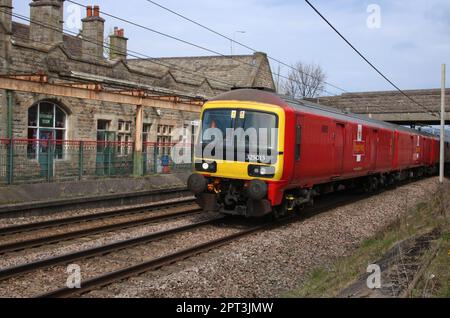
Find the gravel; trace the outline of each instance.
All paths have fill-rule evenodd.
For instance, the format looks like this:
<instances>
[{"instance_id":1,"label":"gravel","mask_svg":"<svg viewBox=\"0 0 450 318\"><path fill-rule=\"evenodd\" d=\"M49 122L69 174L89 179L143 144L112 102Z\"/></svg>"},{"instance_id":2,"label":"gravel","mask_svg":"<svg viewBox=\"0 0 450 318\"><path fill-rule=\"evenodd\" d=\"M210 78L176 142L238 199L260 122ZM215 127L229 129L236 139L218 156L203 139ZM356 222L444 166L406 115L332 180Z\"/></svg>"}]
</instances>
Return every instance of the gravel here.
<instances>
[{"instance_id":1,"label":"gravel","mask_svg":"<svg viewBox=\"0 0 450 318\"><path fill-rule=\"evenodd\" d=\"M403 186L393 190L351 204L309 217L299 222L249 236L225 246L172 265L108 286L101 290L88 293L83 297L278 297L299 285L316 266L329 264L338 257L350 254L363 240L372 236L406 212L407 208L415 205L432 195L437 185L437 178L431 178ZM74 262L82 267L82 276L84 280L94 276L146 260L168 254L178 250L235 232L238 228L228 227L207 226L203 228L176 235L171 238L112 253L104 256ZM3 268L66 253L98 246L208 219L212 215L197 215L171 221L136 227L120 231L111 232L14 253L9 253L0 257L0 267ZM27 297L63 286L68 275L65 266L56 266L27 274L0 282L0 297ZM96 213L90 210L83 213Z\"/></svg>"},{"instance_id":2,"label":"gravel","mask_svg":"<svg viewBox=\"0 0 450 318\"><path fill-rule=\"evenodd\" d=\"M170 199L156 202L131 205L121 205L114 207L87 208L76 208L55 214L36 216L11 217L5 218L0 218L0 227L6 227L15 225L26 224L36 222L41 222L51 220L60 219L77 216L94 214L104 212L120 210L124 208L128 208L148 206L150 204L162 203L171 202L176 202L180 200L180 198L173 198L175 199Z\"/></svg>"},{"instance_id":3,"label":"gravel","mask_svg":"<svg viewBox=\"0 0 450 318\"><path fill-rule=\"evenodd\" d=\"M86 297L278 297L299 285L316 266L329 264L336 258L350 254L365 239L374 235L406 212L407 207L411 207L428 198L437 187L437 178L430 178L397 188L363 200L313 216L302 221L247 237L223 247L156 271L146 273L134 278L107 286L101 291L94 291L83 296ZM361 264L365 269L366 264Z\"/></svg>"},{"instance_id":4,"label":"gravel","mask_svg":"<svg viewBox=\"0 0 450 318\"><path fill-rule=\"evenodd\" d=\"M166 239L125 249L108 254L104 256L99 256L87 259L74 261L76 265L80 266L81 270L82 279L86 280L100 274L117 270L131 264L137 264L144 261L160 257L191 246L209 241L239 231L238 229L234 228L223 227L219 225L215 226L208 225L198 229L178 234ZM68 277L66 270L67 266L55 266L26 274L19 277L8 279L0 282L0 297L29 297L53 290L64 286Z\"/></svg>"},{"instance_id":5,"label":"gravel","mask_svg":"<svg viewBox=\"0 0 450 318\"><path fill-rule=\"evenodd\" d=\"M103 245L113 243L118 241L130 239L149 234L151 233L198 222L211 218L211 215L206 215L196 214L196 215L178 218L174 220L157 223L153 223L146 225L105 233L101 233L82 238L56 243L58 244L46 245L32 249L9 253L1 256L0 261L0 268L5 268L50 257L64 254L80 250L97 247Z\"/></svg>"},{"instance_id":6,"label":"gravel","mask_svg":"<svg viewBox=\"0 0 450 318\"><path fill-rule=\"evenodd\" d=\"M73 232L110 225L118 224L126 222L143 220L150 217L155 217L163 215L168 215L172 213L185 211L191 209L198 209L198 205L194 203L186 203L171 207L160 208L139 213L105 218L83 222L52 227L36 230L10 234L4 236L0 236L0 245L24 241Z\"/></svg>"}]
</instances>

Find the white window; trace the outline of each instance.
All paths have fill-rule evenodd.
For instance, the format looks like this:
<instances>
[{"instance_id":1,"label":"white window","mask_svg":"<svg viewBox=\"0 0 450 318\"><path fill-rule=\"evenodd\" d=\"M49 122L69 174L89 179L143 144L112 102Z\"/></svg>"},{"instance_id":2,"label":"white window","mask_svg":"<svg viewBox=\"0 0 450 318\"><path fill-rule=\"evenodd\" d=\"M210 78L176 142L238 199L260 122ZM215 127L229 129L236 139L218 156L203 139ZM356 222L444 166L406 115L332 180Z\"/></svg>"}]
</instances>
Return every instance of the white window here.
<instances>
[{"instance_id":1,"label":"white window","mask_svg":"<svg viewBox=\"0 0 450 318\"><path fill-rule=\"evenodd\" d=\"M174 127L170 125L158 125L158 129L157 142L159 150L159 154L162 155L166 155L170 154L170 152L172 145L172 138L171 134L173 130Z\"/></svg>"},{"instance_id":2,"label":"white window","mask_svg":"<svg viewBox=\"0 0 450 318\"><path fill-rule=\"evenodd\" d=\"M49 144L48 140L54 141L54 159L64 159L65 153L65 144L67 128L67 114L56 104L51 102L45 101L36 104L29 108L28 113L28 139L29 141L27 151L29 159L37 159L41 155L46 154L49 149Z\"/></svg>"},{"instance_id":3,"label":"white window","mask_svg":"<svg viewBox=\"0 0 450 318\"><path fill-rule=\"evenodd\" d=\"M125 156L130 154L131 152L132 147L131 136L131 121L127 121L119 120L118 123L118 140L117 151L119 155Z\"/></svg>"}]
</instances>

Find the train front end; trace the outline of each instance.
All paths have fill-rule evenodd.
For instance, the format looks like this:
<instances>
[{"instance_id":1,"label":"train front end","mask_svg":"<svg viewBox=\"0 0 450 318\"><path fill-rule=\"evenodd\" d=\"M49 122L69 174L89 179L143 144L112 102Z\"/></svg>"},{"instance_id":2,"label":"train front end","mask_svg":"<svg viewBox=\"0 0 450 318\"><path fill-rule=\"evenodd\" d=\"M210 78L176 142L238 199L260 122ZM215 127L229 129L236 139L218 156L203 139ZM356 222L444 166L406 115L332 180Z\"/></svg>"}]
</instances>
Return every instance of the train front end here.
<instances>
[{"instance_id":1,"label":"train front end","mask_svg":"<svg viewBox=\"0 0 450 318\"><path fill-rule=\"evenodd\" d=\"M258 217L271 213L274 205L280 204L283 195L280 189L283 172L285 136L284 132L285 120L285 113L282 107L269 104L250 101L226 100L213 100L204 105L201 116L201 126L197 139L195 153L195 173L191 175L188 181L188 188L196 195L198 204L206 211L212 211L232 215L241 215L247 217Z\"/></svg>"}]
</instances>

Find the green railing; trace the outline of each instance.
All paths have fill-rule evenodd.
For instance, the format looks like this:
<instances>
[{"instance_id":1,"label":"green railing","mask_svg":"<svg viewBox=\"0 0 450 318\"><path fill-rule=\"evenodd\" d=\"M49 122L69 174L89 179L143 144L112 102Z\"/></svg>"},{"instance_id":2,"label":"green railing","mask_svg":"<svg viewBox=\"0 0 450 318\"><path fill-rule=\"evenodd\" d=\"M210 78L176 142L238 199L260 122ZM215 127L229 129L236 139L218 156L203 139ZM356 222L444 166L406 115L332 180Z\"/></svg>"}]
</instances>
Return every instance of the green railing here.
<instances>
[{"instance_id":1,"label":"green railing","mask_svg":"<svg viewBox=\"0 0 450 318\"><path fill-rule=\"evenodd\" d=\"M78 180L100 178L107 178L131 176L142 176L161 173L167 173L187 171L191 170L192 166L190 162L191 146L187 144L182 145L147 143L143 145L142 153L137 158L141 158L143 170L136 174L134 143L115 142L79 141L0 139L0 184L11 184L49 182ZM182 161L178 160L180 154L184 156ZM174 150L178 155L172 157Z\"/></svg>"}]
</instances>

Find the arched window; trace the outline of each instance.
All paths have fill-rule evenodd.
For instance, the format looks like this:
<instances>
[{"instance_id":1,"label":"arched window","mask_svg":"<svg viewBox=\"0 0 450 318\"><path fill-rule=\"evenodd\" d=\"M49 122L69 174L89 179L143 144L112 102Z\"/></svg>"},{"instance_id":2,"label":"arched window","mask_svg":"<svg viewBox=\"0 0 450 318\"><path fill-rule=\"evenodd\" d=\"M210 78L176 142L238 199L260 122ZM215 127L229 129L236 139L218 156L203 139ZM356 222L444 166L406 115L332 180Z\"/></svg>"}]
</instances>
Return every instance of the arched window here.
<instances>
[{"instance_id":1,"label":"arched window","mask_svg":"<svg viewBox=\"0 0 450 318\"><path fill-rule=\"evenodd\" d=\"M36 104L29 108L28 113L28 139L41 141L48 140L55 140L54 155L55 159L63 159L64 155L63 150L64 149L62 141L66 140L67 118L67 114L56 104L48 101L44 101ZM28 154L30 158L38 158L40 153L48 151L48 146L44 142L39 148L39 142L30 142L30 145L28 149Z\"/></svg>"}]
</instances>

